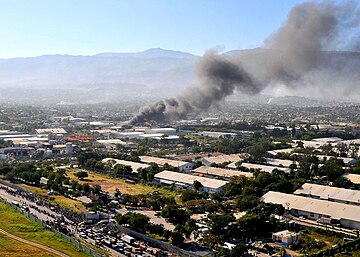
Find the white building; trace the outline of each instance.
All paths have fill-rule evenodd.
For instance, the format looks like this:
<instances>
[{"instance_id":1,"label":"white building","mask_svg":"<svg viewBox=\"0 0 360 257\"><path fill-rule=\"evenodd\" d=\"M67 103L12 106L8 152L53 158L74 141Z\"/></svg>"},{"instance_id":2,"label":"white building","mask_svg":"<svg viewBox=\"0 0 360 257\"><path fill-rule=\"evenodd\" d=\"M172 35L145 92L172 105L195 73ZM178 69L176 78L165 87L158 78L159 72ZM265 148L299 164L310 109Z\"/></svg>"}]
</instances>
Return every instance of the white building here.
<instances>
[{"instance_id":1,"label":"white building","mask_svg":"<svg viewBox=\"0 0 360 257\"><path fill-rule=\"evenodd\" d=\"M67 131L65 129L61 128L46 128L44 129L35 129L36 133L39 134L49 134L47 133L56 134L67 134Z\"/></svg>"},{"instance_id":2,"label":"white building","mask_svg":"<svg viewBox=\"0 0 360 257\"><path fill-rule=\"evenodd\" d=\"M228 162L236 162L244 160L245 156L246 157L248 156L245 154L232 154L228 155L220 155L204 157L202 159L203 164L208 166L213 163L218 164L220 164Z\"/></svg>"},{"instance_id":3,"label":"white building","mask_svg":"<svg viewBox=\"0 0 360 257\"><path fill-rule=\"evenodd\" d=\"M180 188L189 189L193 189L193 185L194 181L200 182L203 186L201 190L208 193L213 193L222 191L228 182L226 181L197 176L177 172L167 171L163 171L158 173L154 176L154 183L160 184L173 185Z\"/></svg>"},{"instance_id":4,"label":"white building","mask_svg":"<svg viewBox=\"0 0 360 257\"><path fill-rule=\"evenodd\" d=\"M145 130L145 134L157 134L172 135L176 135L176 129L174 128L150 128Z\"/></svg>"},{"instance_id":5,"label":"white building","mask_svg":"<svg viewBox=\"0 0 360 257\"><path fill-rule=\"evenodd\" d=\"M272 239L276 242L278 242L282 244L283 245L287 246L298 242L300 238L300 234L295 232L292 232L288 230L284 230L272 234Z\"/></svg>"},{"instance_id":6,"label":"white building","mask_svg":"<svg viewBox=\"0 0 360 257\"><path fill-rule=\"evenodd\" d=\"M343 177L348 179L349 180L354 184L360 184L360 176L359 174L355 174L347 173L343 175Z\"/></svg>"},{"instance_id":7,"label":"white building","mask_svg":"<svg viewBox=\"0 0 360 257\"><path fill-rule=\"evenodd\" d=\"M250 172L245 172L228 169L219 168L206 166L202 166L197 168L192 172L215 177L230 178L236 176L242 176L249 177L253 177L253 174Z\"/></svg>"},{"instance_id":8,"label":"white building","mask_svg":"<svg viewBox=\"0 0 360 257\"><path fill-rule=\"evenodd\" d=\"M356 190L347 189L327 186L308 183L304 183L299 189L294 192L294 194L309 197L325 200L348 204L360 205L360 191Z\"/></svg>"},{"instance_id":9,"label":"white building","mask_svg":"<svg viewBox=\"0 0 360 257\"><path fill-rule=\"evenodd\" d=\"M248 169L253 169L262 171L270 173L272 173L274 169L281 170L279 171L289 172L289 168L280 167L276 166L265 165L259 164L247 163L243 162L241 165L241 167L244 167Z\"/></svg>"},{"instance_id":10,"label":"white building","mask_svg":"<svg viewBox=\"0 0 360 257\"><path fill-rule=\"evenodd\" d=\"M238 134L234 133L227 132L223 132L205 131L204 131L196 133L200 136L205 137L216 138L233 139L238 137Z\"/></svg>"},{"instance_id":11,"label":"white building","mask_svg":"<svg viewBox=\"0 0 360 257\"><path fill-rule=\"evenodd\" d=\"M338 223L345 227L355 229L360 229L360 207L358 206L322 200L284 193L270 191L262 197L264 202L268 203L281 204L285 209L289 210L292 215L297 216L302 216L313 220L324 219L330 219L332 223Z\"/></svg>"},{"instance_id":12,"label":"white building","mask_svg":"<svg viewBox=\"0 0 360 257\"><path fill-rule=\"evenodd\" d=\"M291 160L277 159L268 158L267 160L267 164L272 166L285 167L289 167L293 164L298 165L298 163Z\"/></svg>"},{"instance_id":13,"label":"white building","mask_svg":"<svg viewBox=\"0 0 360 257\"><path fill-rule=\"evenodd\" d=\"M141 163L142 162L149 164L154 163L160 166L165 166L163 165L167 164L173 167L177 168L182 172L191 171L194 165L194 164L190 162L186 162L182 161L174 160L163 158L148 156L140 156Z\"/></svg>"},{"instance_id":14,"label":"white building","mask_svg":"<svg viewBox=\"0 0 360 257\"><path fill-rule=\"evenodd\" d=\"M104 163L112 163L114 168L117 164L125 165L126 166L130 166L132 170L132 172L137 173L139 168L141 168L149 170L151 167L151 165L135 162L122 160L118 159L110 158L106 158L101 161Z\"/></svg>"}]
</instances>

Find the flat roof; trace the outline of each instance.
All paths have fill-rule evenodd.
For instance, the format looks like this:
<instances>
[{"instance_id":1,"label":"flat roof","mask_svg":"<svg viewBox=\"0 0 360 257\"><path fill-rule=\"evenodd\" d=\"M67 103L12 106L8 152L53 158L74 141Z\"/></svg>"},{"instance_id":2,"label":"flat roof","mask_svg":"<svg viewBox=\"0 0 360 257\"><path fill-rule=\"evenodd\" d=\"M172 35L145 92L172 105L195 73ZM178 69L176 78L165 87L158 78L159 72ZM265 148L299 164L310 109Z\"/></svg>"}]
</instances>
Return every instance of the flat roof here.
<instances>
[{"instance_id":1,"label":"flat roof","mask_svg":"<svg viewBox=\"0 0 360 257\"><path fill-rule=\"evenodd\" d=\"M129 166L131 167L133 172L135 173L139 172L137 171L139 168L143 168L147 169L151 167L150 165L136 162L128 161L112 158L106 158L101 161L105 163L111 161L115 161L114 167L115 166L118 164Z\"/></svg>"},{"instance_id":2,"label":"flat roof","mask_svg":"<svg viewBox=\"0 0 360 257\"><path fill-rule=\"evenodd\" d=\"M360 184L360 176L359 174L355 174L347 173L343 175L343 177L348 179L349 180L353 183L356 184Z\"/></svg>"},{"instance_id":3,"label":"flat roof","mask_svg":"<svg viewBox=\"0 0 360 257\"><path fill-rule=\"evenodd\" d=\"M246 172L238 171L227 169L213 167L201 166L192 171L196 173L197 173L213 175L213 176L228 177L238 176L253 177L253 174L250 172Z\"/></svg>"},{"instance_id":4,"label":"flat roof","mask_svg":"<svg viewBox=\"0 0 360 257\"><path fill-rule=\"evenodd\" d=\"M203 186L208 188L217 189L222 187L229 182L221 180L203 177L192 175L177 172L167 171L162 171L162 172L155 174L154 178L161 180L165 180L170 181L177 183L182 183L188 185L192 185L195 180L200 182Z\"/></svg>"},{"instance_id":5,"label":"flat roof","mask_svg":"<svg viewBox=\"0 0 360 257\"><path fill-rule=\"evenodd\" d=\"M287 168L275 166L265 165L260 164L246 163L242 163L241 166L250 169L259 169L266 172L270 173L275 169L277 169L286 172L290 169Z\"/></svg>"},{"instance_id":6,"label":"flat roof","mask_svg":"<svg viewBox=\"0 0 360 257\"><path fill-rule=\"evenodd\" d=\"M270 191L261 197L265 203L274 203L283 205L286 208L298 210L311 213L315 213L325 215L337 220L344 219L353 221L360 222L360 207L358 206L322 200L306 197L290 194L281 193L279 192Z\"/></svg>"},{"instance_id":7,"label":"flat roof","mask_svg":"<svg viewBox=\"0 0 360 257\"><path fill-rule=\"evenodd\" d=\"M343 140L344 139L342 139L338 137L327 137L323 138L318 138L312 139L312 141L319 142L328 143L335 142L339 142Z\"/></svg>"},{"instance_id":8,"label":"flat roof","mask_svg":"<svg viewBox=\"0 0 360 257\"><path fill-rule=\"evenodd\" d=\"M280 149L268 151L267 152L272 155L276 155L278 153L290 153L297 148L287 148L285 149Z\"/></svg>"},{"instance_id":9,"label":"flat roof","mask_svg":"<svg viewBox=\"0 0 360 257\"><path fill-rule=\"evenodd\" d=\"M106 139L102 140L97 140L98 143L106 145L111 144L117 144L126 145L126 142L123 141L119 139Z\"/></svg>"},{"instance_id":10,"label":"flat roof","mask_svg":"<svg viewBox=\"0 0 360 257\"><path fill-rule=\"evenodd\" d=\"M236 162L244 159L244 154L232 154L228 155L221 155L206 157L203 158L203 160L207 161L207 162L220 164L226 162Z\"/></svg>"},{"instance_id":11,"label":"flat roof","mask_svg":"<svg viewBox=\"0 0 360 257\"><path fill-rule=\"evenodd\" d=\"M274 166L279 166L281 165L285 167L289 167L291 164L295 164L297 165L298 163L291 160L277 159L268 158L267 160L267 164Z\"/></svg>"},{"instance_id":12,"label":"flat roof","mask_svg":"<svg viewBox=\"0 0 360 257\"><path fill-rule=\"evenodd\" d=\"M308 183L304 183L299 189L294 192L294 194L299 195L304 195L317 196L321 199L327 200L330 199L359 203L360 199L360 191L358 190L354 190L335 187L326 186L322 185Z\"/></svg>"},{"instance_id":13,"label":"flat roof","mask_svg":"<svg viewBox=\"0 0 360 257\"><path fill-rule=\"evenodd\" d=\"M291 236L295 236L299 234L297 233L292 231L286 230L282 230L284 231L281 231L273 233L274 236L287 236L285 237Z\"/></svg>"},{"instance_id":14,"label":"flat roof","mask_svg":"<svg viewBox=\"0 0 360 257\"><path fill-rule=\"evenodd\" d=\"M51 133L54 134L67 134L67 131L65 129L61 128L47 128L43 129L35 129L36 133L41 134Z\"/></svg>"},{"instance_id":15,"label":"flat roof","mask_svg":"<svg viewBox=\"0 0 360 257\"><path fill-rule=\"evenodd\" d=\"M155 163L161 166L165 165L166 163L174 167L178 167L191 164L190 162L186 162L182 161L174 160L163 158L148 156L140 156L140 160L145 163Z\"/></svg>"}]
</instances>

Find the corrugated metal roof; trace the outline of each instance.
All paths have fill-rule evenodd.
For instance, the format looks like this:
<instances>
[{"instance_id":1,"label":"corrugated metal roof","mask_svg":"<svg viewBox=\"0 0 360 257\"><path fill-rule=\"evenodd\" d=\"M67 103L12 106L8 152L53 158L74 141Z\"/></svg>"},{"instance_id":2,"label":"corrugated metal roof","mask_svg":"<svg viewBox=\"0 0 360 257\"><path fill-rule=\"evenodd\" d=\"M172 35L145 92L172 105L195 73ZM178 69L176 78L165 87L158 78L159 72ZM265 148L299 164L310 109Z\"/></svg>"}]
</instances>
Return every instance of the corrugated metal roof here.
<instances>
[{"instance_id":1,"label":"corrugated metal roof","mask_svg":"<svg viewBox=\"0 0 360 257\"><path fill-rule=\"evenodd\" d=\"M214 176L228 177L239 176L253 177L253 174L250 172L244 172L227 169L218 168L214 167L201 166L194 170L193 171L197 173L213 175Z\"/></svg>"},{"instance_id":2,"label":"corrugated metal roof","mask_svg":"<svg viewBox=\"0 0 360 257\"><path fill-rule=\"evenodd\" d=\"M269 203L274 203L283 205L286 208L300 210L306 212L320 214L329 216L334 219L338 220L343 219L360 222L360 207L358 206L316 199L295 195L282 193L278 192L270 191L263 196L264 202Z\"/></svg>"},{"instance_id":3,"label":"corrugated metal roof","mask_svg":"<svg viewBox=\"0 0 360 257\"><path fill-rule=\"evenodd\" d=\"M340 201L346 201L354 203L359 203L360 199L360 191L334 187L327 186L308 183L305 183L302 187L295 191L294 194L299 195L307 195L320 197L322 199L332 199Z\"/></svg>"},{"instance_id":4,"label":"corrugated metal roof","mask_svg":"<svg viewBox=\"0 0 360 257\"><path fill-rule=\"evenodd\" d=\"M161 180L173 181L175 183L182 183L188 185L192 185L195 180L200 182L204 187L215 189L221 188L223 186L229 182L221 180L207 178L205 177L196 176L182 173L169 171L163 171L161 172L156 174L154 178Z\"/></svg>"},{"instance_id":5,"label":"corrugated metal roof","mask_svg":"<svg viewBox=\"0 0 360 257\"><path fill-rule=\"evenodd\" d=\"M168 159L164 158L161 158L149 156L140 156L140 160L145 163L155 163L161 166L165 165L166 163L174 167L180 167L182 166L192 164L188 162L186 162L175 160Z\"/></svg>"}]
</instances>

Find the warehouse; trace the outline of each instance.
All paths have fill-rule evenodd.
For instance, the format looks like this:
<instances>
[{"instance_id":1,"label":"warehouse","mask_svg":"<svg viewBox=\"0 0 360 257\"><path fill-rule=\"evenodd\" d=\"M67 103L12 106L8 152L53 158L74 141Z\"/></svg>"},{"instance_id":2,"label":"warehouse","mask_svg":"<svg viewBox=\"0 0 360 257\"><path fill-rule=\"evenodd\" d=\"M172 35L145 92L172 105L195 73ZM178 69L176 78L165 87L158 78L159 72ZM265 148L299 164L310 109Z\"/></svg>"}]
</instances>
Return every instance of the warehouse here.
<instances>
[{"instance_id":1,"label":"warehouse","mask_svg":"<svg viewBox=\"0 0 360 257\"><path fill-rule=\"evenodd\" d=\"M242 161L243 159L247 157L247 155L245 154L232 154L228 155L220 155L204 157L202 160L203 164L208 166L213 163L217 164L228 163Z\"/></svg>"},{"instance_id":2,"label":"warehouse","mask_svg":"<svg viewBox=\"0 0 360 257\"><path fill-rule=\"evenodd\" d=\"M132 168L132 172L137 173L139 168L141 168L149 170L151 167L151 165L140 163L129 161L122 160L118 159L110 158L106 158L102 160L102 162L107 163L113 163L113 167L114 167L118 164L125 165L125 166L129 166Z\"/></svg>"},{"instance_id":3,"label":"warehouse","mask_svg":"<svg viewBox=\"0 0 360 257\"><path fill-rule=\"evenodd\" d=\"M343 175L343 177L349 180L354 184L360 184L360 176L359 174L355 174L347 173Z\"/></svg>"},{"instance_id":4,"label":"warehouse","mask_svg":"<svg viewBox=\"0 0 360 257\"><path fill-rule=\"evenodd\" d=\"M145 130L145 134L157 134L172 135L176 135L176 129L174 128L150 128L152 129L147 129Z\"/></svg>"},{"instance_id":5,"label":"warehouse","mask_svg":"<svg viewBox=\"0 0 360 257\"><path fill-rule=\"evenodd\" d=\"M205 175L209 175L215 177L232 178L230 177L238 176L253 177L253 174L250 172L243 172L234 170L219 168L203 166L202 166L192 171L195 173L203 174Z\"/></svg>"},{"instance_id":6,"label":"warehouse","mask_svg":"<svg viewBox=\"0 0 360 257\"><path fill-rule=\"evenodd\" d=\"M360 201L360 191L356 190L347 189L327 186L308 183L305 183L304 185L294 192L294 194L309 197L336 202L347 204L359 205Z\"/></svg>"},{"instance_id":7,"label":"warehouse","mask_svg":"<svg viewBox=\"0 0 360 257\"><path fill-rule=\"evenodd\" d=\"M284 208L288 209L292 215L297 216L302 216L313 220L317 220L321 218L330 219L333 224L340 224L345 227L355 229L360 229L360 207L358 206L322 200L295 195L282 193L278 192L270 191L262 197L264 202L269 203L280 204L284 206Z\"/></svg>"},{"instance_id":8,"label":"warehouse","mask_svg":"<svg viewBox=\"0 0 360 257\"><path fill-rule=\"evenodd\" d=\"M259 164L247 163L242 163L241 166L242 167L249 169L259 170L262 171L270 173L275 169L286 172L289 172L289 169L287 168L275 166L263 165Z\"/></svg>"},{"instance_id":9,"label":"warehouse","mask_svg":"<svg viewBox=\"0 0 360 257\"><path fill-rule=\"evenodd\" d=\"M293 164L298 165L298 163L291 160L280 159L276 159L268 158L267 160L267 164L272 166L285 167L289 167Z\"/></svg>"},{"instance_id":10,"label":"warehouse","mask_svg":"<svg viewBox=\"0 0 360 257\"><path fill-rule=\"evenodd\" d=\"M140 156L141 163L142 162L147 163L149 164L154 163L160 166L164 166L166 164L179 169L179 171L183 172L187 171L191 171L194 165L193 164L193 163L175 160L174 160L163 158L148 156Z\"/></svg>"},{"instance_id":11,"label":"warehouse","mask_svg":"<svg viewBox=\"0 0 360 257\"><path fill-rule=\"evenodd\" d=\"M193 189L193 185L194 181L199 181L202 185L201 190L208 193L214 193L222 191L228 182L226 181L208 178L191 175L177 172L167 171L163 171L156 174L154 178L154 183L159 184L174 185L174 186L186 189Z\"/></svg>"}]
</instances>

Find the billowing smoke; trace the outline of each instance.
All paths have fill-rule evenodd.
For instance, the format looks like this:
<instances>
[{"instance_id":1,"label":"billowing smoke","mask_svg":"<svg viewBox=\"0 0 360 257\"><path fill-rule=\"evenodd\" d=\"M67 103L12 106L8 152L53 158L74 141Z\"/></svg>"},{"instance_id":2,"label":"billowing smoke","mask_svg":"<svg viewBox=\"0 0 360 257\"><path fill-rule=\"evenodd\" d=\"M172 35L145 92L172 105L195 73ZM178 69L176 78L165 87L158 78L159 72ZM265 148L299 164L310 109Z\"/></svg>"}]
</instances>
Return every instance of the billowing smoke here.
<instances>
[{"instance_id":1,"label":"billowing smoke","mask_svg":"<svg viewBox=\"0 0 360 257\"><path fill-rule=\"evenodd\" d=\"M183 93L173 98L163 100L142 109L139 115L135 116L131 121L132 124L142 123L152 121L161 121L174 120L182 118L186 118L187 114L191 112L205 110L215 103L220 101L228 96L233 94L236 89L244 93L251 94L255 94L260 92L261 86L240 66L213 51L208 51L199 61L196 68L196 73L199 79L199 85L187 88Z\"/></svg>"},{"instance_id":2,"label":"billowing smoke","mask_svg":"<svg viewBox=\"0 0 360 257\"><path fill-rule=\"evenodd\" d=\"M341 78L346 78L346 83L356 88L360 77L360 63L358 58L353 63L351 57L357 53L350 53L350 58L339 58L328 50L356 50L360 46L359 33L360 12L355 2L347 2L339 5L329 1L322 2L308 2L294 6L290 12L284 25L276 31L265 40L265 48L251 54L234 56L220 55L213 50L206 53L199 61L196 68L196 72L200 82L195 86L190 87L181 94L175 97L157 102L140 110L140 113L131 120L132 124L155 121L159 122L184 118L190 113L206 110L211 106L218 103L236 91L248 94L257 94L267 87L273 87L281 84L289 88L302 89L309 85L321 87L325 83L327 88L338 85L331 85L331 81Z\"/></svg>"}]
</instances>

